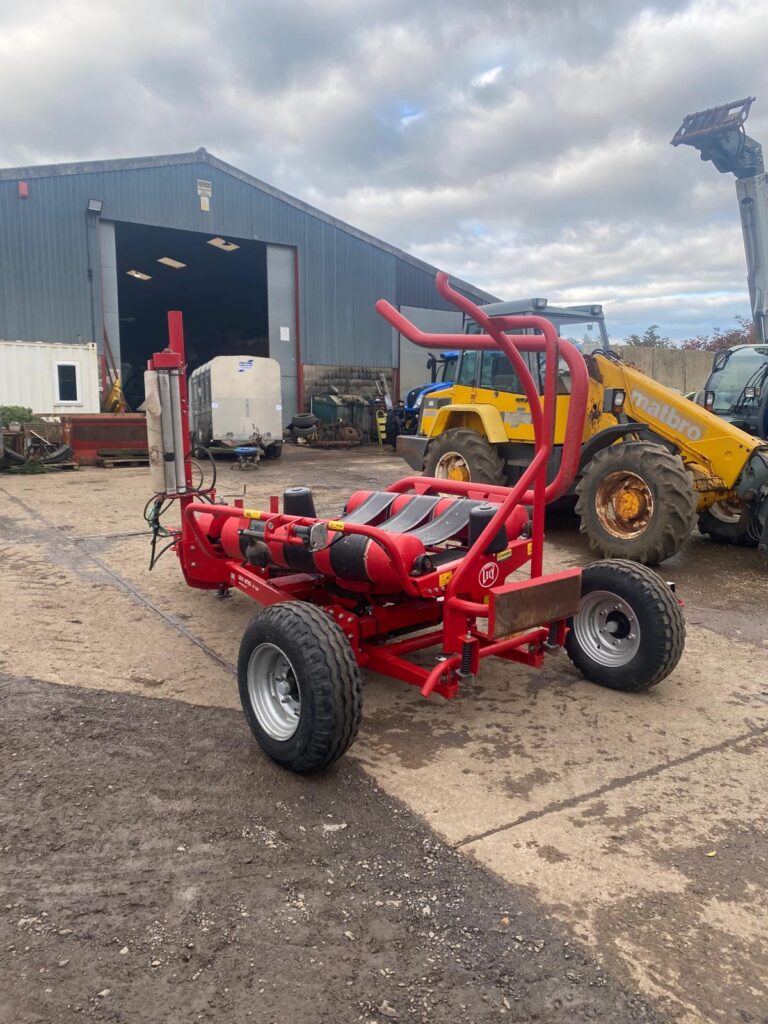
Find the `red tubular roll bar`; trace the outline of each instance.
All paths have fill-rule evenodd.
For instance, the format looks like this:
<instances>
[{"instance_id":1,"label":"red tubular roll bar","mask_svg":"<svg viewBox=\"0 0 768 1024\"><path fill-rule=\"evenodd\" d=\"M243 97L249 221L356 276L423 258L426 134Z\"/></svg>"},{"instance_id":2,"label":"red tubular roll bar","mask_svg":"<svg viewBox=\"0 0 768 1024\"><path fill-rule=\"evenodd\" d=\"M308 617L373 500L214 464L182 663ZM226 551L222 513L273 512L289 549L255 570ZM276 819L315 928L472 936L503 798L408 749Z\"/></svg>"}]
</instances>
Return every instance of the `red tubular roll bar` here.
<instances>
[{"instance_id":1,"label":"red tubular roll bar","mask_svg":"<svg viewBox=\"0 0 768 1024\"><path fill-rule=\"evenodd\" d=\"M409 340L422 347L444 346L475 350L502 350L519 376L530 408L535 442L535 456L512 489L500 489L504 496L500 507L456 572L446 594L446 601L460 593L462 583L478 566L483 552L516 506L521 503L533 505L531 578L542 574L545 504L564 494L570 486L577 472L588 394L588 376L585 362L573 345L559 337L552 323L543 317L529 316L491 318L473 303L451 287L446 273L438 272L436 286L443 297L475 320L487 333L478 335L460 334L432 334L421 331L384 299L376 303L378 313ZM546 468L554 446L557 370L560 354L571 371L571 392L567 425L559 469L551 484L546 485ZM389 489L405 490L419 483L448 493L469 494L473 485L459 482L410 477ZM521 351L543 351L546 356L544 395L540 396L528 368L520 355ZM504 331L531 327L542 332L540 336L510 335Z\"/></svg>"}]
</instances>

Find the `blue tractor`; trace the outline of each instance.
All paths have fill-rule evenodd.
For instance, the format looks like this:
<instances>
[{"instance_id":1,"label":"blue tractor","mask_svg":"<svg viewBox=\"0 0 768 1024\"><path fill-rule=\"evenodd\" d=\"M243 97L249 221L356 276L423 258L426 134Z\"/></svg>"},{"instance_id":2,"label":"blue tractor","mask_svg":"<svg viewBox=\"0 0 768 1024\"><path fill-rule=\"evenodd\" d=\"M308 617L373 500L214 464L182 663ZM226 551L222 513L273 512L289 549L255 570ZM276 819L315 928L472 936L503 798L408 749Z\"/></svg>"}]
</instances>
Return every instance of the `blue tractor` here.
<instances>
[{"instance_id":1,"label":"blue tractor","mask_svg":"<svg viewBox=\"0 0 768 1024\"><path fill-rule=\"evenodd\" d=\"M445 351L437 355L429 353L426 365L431 374L431 383L419 384L408 391L402 404L394 409L388 418L387 433L387 441L394 446L396 437L400 434L412 435L417 433L420 413L423 402L426 397L440 391L446 390L453 386L460 351Z\"/></svg>"}]
</instances>

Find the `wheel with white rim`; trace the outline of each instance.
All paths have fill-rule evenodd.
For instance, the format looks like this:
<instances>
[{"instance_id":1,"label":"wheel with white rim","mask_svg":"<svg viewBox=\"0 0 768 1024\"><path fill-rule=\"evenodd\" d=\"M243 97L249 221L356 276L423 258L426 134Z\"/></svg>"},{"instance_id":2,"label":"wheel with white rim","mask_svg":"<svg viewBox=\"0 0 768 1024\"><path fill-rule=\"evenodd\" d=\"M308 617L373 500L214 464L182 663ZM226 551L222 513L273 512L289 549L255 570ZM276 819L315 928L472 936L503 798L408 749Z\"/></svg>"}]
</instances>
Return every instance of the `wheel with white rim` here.
<instances>
[{"instance_id":1,"label":"wheel with white rim","mask_svg":"<svg viewBox=\"0 0 768 1024\"><path fill-rule=\"evenodd\" d=\"M319 608L303 602L287 602L270 606L257 615L245 632L241 644L238 662L238 680L241 703L250 729L266 754L279 764L296 772L311 772L321 770L341 756L353 742L360 724L362 705L362 690L359 670L349 643L337 625Z\"/></svg>"},{"instance_id":2,"label":"wheel with white rim","mask_svg":"<svg viewBox=\"0 0 768 1024\"><path fill-rule=\"evenodd\" d=\"M657 684L671 673L681 657L685 640L685 625L680 606L669 586L647 567L626 560L610 560L589 565L582 574L582 594L579 610L570 621L565 649L574 664L589 680L610 688L630 692L639 692Z\"/></svg>"},{"instance_id":3,"label":"wheel with white rim","mask_svg":"<svg viewBox=\"0 0 768 1024\"><path fill-rule=\"evenodd\" d=\"M698 522L698 528L700 532L718 543L737 545L747 547L757 547L758 539L749 531L749 511L737 498L733 497L715 503L699 515Z\"/></svg>"},{"instance_id":4,"label":"wheel with white rim","mask_svg":"<svg viewBox=\"0 0 768 1024\"><path fill-rule=\"evenodd\" d=\"M496 447L490 444L484 436L471 429L453 428L431 440L426 450L422 471L424 476L439 479L496 484L503 484L505 477L505 464Z\"/></svg>"}]
</instances>

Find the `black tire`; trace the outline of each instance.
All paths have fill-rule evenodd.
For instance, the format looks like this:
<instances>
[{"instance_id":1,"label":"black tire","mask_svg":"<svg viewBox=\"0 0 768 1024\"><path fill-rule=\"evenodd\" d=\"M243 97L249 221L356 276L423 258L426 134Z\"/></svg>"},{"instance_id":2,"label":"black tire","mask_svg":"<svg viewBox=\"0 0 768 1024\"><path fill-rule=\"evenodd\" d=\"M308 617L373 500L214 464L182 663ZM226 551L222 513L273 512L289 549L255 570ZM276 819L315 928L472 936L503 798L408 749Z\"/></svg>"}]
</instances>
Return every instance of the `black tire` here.
<instances>
[{"instance_id":1,"label":"black tire","mask_svg":"<svg viewBox=\"0 0 768 1024\"><path fill-rule=\"evenodd\" d=\"M264 457L269 460L276 460L281 458L283 451L283 447L282 442L278 444L271 444L264 449Z\"/></svg>"},{"instance_id":2,"label":"black tire","mask_svg":"<svg viewBox=\"0 0 768 1024\"><path fill-rule=\"evenodd\" d=\"M649 568L626 560L610 560L589 565L582 574L582 602L578 613L570 621L565 647L569 658L587 679L609 688L626 692L641 692L659 683L669 675L679 662L685 643L685 623L680 606L669 586Z\"/></svg>"},{"instance_id":3,"label":"black tire","mask_svg":"<svg viewBox=\"0 0 768 1024\"><path fill-rule=\"evenodd\" d=\"M50 454L43 457L42 462L47 465L70 460L75 451L70 446L63 444L58 447Z\"/></svg>"},{"instance_id":4,"label":"black tire","mask_svg":"<svg viewBox=\"0 0 768 1024\"><path fill-rule=\"evenodd\" d=\"M713 505L712 509L707 509L698 516L698 531L718 543L748 547L757 547L759 541L750 534L748 527L749 523L748 513L742 511L740 516L729 521L728 513L718 515L719 508ZM723 506L727 503L715 503Z\"/></svg>"},{"instance_id":5,"label":"black tire","mask_svg":"<svg viewBox=\"0 0 768 1024\"><path fill-rule=\"evenodd\" d=\"M448 430L430 442L426 450L421 474L428 477L448 478L451 457L455 455L454 465L467 475L455 479L467 479L473 482L492 484L505 484L505 463L495 447L474 430L462 428L454 428Z\"/></svg>"},{"instance_id":6,"label":"black tire","mask_svg":"<svg viewBox=\"0 0 768 1024\"><path fill-rule=\"evenodd\" d=\"M648 441L616 444L597 452L584 468L576 487L577 498L576 511L580 518L580 530L587 535L591 548L604 557L626 558L647 565L653 565L675 555L695 525L697 500L690 475L679 457L660 445ZM619 515L616 498L621 496L622 488L633 500L641 494L637 518L623 518ZM622 481L631 483L625 488Z\"/></svg>"},{"instance_id":7,"label":"black tire","mask_svg":"<svg viewBox=\"0 0 768 1024\"><path fill-rule=\"evenodd\" d=\"M24 465L27 461L26 457L7 447L3 448L3 454L0 458L0 462L4 461L9 465Z\"/></svg>"},{"instance_id":8,"label":"black tire","mask_svg":"<svg viewBox=\"0 0 768 1024\"><path fill-rule=\"evenodd\" d=\"M291 434L294 438L301 437L311 437L317 435L318 431L318 425L308 427L299 427L293 426L290 428Z\"/></svg>"},{"instance_id":9,"label":"black tire","mask_svg":"<svg viewBox=\"0 0 768 1024\"><path fill-rule=\"evenodd\" d=\"M304 430L315 427L319 420L313 413L303 413L293 416L291 423L292 427Z\"/></svg>"},{"instance_id":10,"label":"black tire","mask_svg":"<svg viewBox=\"0 0 768 1024\"><path fill-rule=\"evenodd\" d=\"M266 754L277 763L295 772L304 773L322 770L344 754L357 736L362 714L362 688L359 670L351 648L339 626L317 607L303 602L286 602L267 607L253 620L244 633L238 659L238 680L241 703L250 729ZM274 657L273 651L279 651L290 670L278 683L292 688L286 699L299 707L293 734L281 740L269 726L269 719L258 712L249 678L253 681L259 663L253 660L258 650L258 658ZM270 704L281 715L280 698L276 697Z\"/></svg>"}]
</instances>

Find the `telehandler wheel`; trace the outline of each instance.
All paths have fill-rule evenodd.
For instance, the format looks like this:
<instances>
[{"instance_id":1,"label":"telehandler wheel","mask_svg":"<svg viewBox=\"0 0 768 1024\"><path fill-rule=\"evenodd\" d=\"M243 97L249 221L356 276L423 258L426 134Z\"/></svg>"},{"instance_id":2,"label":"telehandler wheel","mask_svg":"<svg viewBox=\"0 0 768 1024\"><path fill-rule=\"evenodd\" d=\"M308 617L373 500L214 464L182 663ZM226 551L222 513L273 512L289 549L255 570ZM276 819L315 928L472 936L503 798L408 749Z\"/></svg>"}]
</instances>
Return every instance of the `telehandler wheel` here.
<instances>
[{"instance_id":1,"label":"telehandler wheel","mask_svg":"<svg viewBox=\"0 0 768 1024\"><path fill-rule=\"evenodd\" d=\"M428 444L421 474L428 477L480 483L505 484L505 464L503 459L485 437L470 429L454 428L448 430Z\"/></svg>"},{"instance_id":2,"label":"telehandler wheel","mask_svg":"<svg viewBox=\"0 0 768 1024\"><path fill-rule=\"evenodd\" d=\"M269 606L256 616L244 633L238 659L239 694L248 725L265 753L278 764L298 773L319 771L340 757L354 741L359 728L362 710L362 687L358 667L349 643L336 623L321 610L307 603L290 601Z\"/></svg>"},{"instance_id":3,"label":"telehandler wheel","mask_svg":"<svg viewBox=\"0 0 768 1024\"><path fill-rule=\"evenodd\" d=\"M699 515L698 522L699 532L710 537L714 541L719 543L751 547L757 547L759 541L750 534L742 505L738 500L728 500L715 503Z\"/></svg>"},{"instance_id":4,"label":"telehandler wheel","mask_svg":"<svg viewBox=\"0 0 768 1024\"><path fill-rule=\"evenodd\" d=\"M610 688L627 692L640 692L657 684L672 672L682 655L685 639L685 624L681 609L670 587L647 567L626 560L610 560L589 565L582 574L582 595L579 611L570 621L565 645L568 656L587 679Z\"/></svg>"},{"instance_id":5,"label":"telehandler wheel","mask_svg":"<svg viewBox=\"0 0 768 1024\"><path fill-rule=\"evenodd\" d=\"M577 496L576 511L580 518L580 530L588 536L591 548L605 557L625 558L650 566L676 554L695 525L697 501L690 476L680 458L661 445L650 442L631 442L615 444L596 453L584 468L576 488Z\"/></svg>"}]
</instances>

